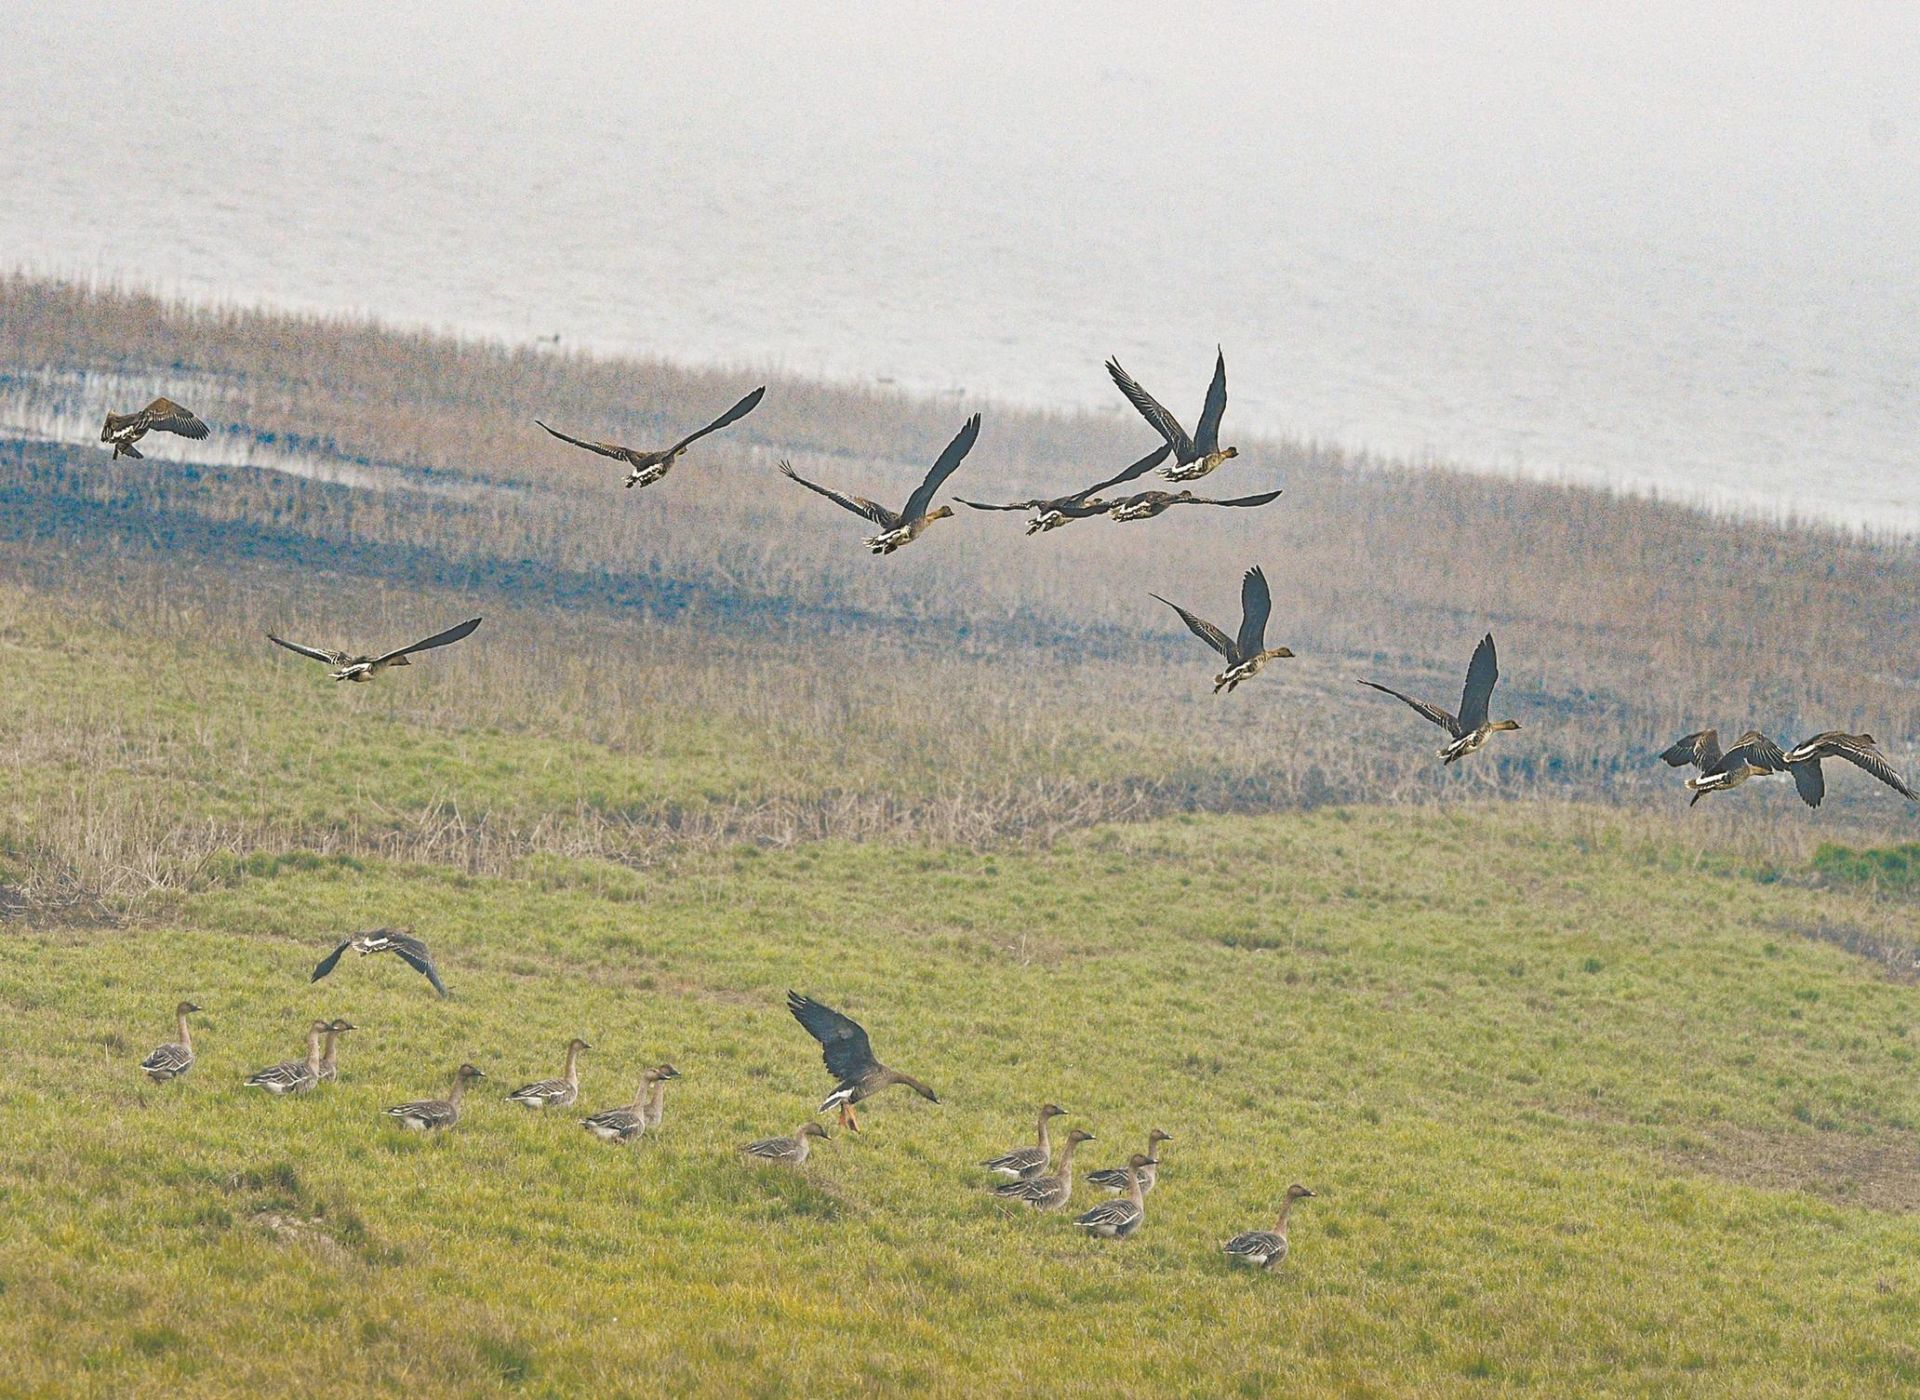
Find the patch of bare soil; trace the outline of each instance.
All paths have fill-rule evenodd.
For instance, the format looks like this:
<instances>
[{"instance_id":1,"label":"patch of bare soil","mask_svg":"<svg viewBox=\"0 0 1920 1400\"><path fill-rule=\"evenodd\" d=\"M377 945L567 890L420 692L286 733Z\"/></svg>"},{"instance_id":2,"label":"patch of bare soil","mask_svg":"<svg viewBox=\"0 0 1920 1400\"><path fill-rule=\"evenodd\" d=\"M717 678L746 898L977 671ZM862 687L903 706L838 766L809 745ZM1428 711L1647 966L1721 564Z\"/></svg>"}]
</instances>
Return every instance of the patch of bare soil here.
<instances>
[{"instance_id":1,"label":"patch of bare soil","mask_svg":"<svg viewBox=\"0 0 1920 1400\"><path fill-rule=\"evenodd\" d=\"M1744 1184L1805 1191L1835 1202L1895 1213L1920 1213L1920 1135L1882 1131L1869 1138L1841 1132L1783 1132L1718 1126L1710 1140L1697 1148L1667 1150L1662 1157L1677 1167Z\"/></svg>"},{"instance_id":2,"label":"patch of bare soil","mask_svg":"<svg viewBox=\"0 0 1920 1400\"><path fill-rule=\"evenodd\" d=\"M1904 937L1871 929L1852 922L1832 920L1774 919L1767 926L1784 933L1834 945L1878 965L1890 979L1910 983L1920 980L1920 948Z\"/></svg>"}]
</instances>

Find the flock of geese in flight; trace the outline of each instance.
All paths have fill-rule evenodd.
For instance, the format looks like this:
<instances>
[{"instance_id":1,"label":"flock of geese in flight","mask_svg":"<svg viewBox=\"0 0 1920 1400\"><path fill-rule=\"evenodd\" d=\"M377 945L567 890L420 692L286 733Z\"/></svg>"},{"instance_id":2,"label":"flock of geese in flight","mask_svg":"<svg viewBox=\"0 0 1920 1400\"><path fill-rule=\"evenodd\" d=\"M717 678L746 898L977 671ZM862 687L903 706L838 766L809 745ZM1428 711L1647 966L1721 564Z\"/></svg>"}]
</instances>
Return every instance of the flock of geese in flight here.
<instances>
[{"instance_id":1,"label":"flock of geese in flight","mask_svg":"<svg viewBox=\"0 0 1920 1400\"><path fill-rule=\"evenodd\" d=\"M1102 515L1121 523L1152 518L1178 505L1258 508L1278 498L1280 489L1225 499L1198 496L1188 488L1105 495L1158 469L1170 484L1198 482L1238 456L1237 448L1219 443L1227 396L1224 354L1220 352L1193 434L1113 359L1105 367L1115 385L1163 441L1114 476L1068 495L1002 503L953 498L975 510L1031 512L1029 536ZM1696 769L1685 781L1690 804L1759 776L1789 776L1805 804L1818 808L1825 794L1822 760L1836 757L1855 765L1910 800L1920 799L1867 735L1828 731L1787 749L1755 730L1723 750L1714 729L1684 736L1659 756L1670 766ZM855 1106L895 1084L938 1104L929 1085L876 1059L864 1027L820 1002L789 991L786 1007L818 1044L836 1086L815 1112L836 1112L843 1130L860 1132ZM982 421L977 413L967 420L899 510L807 479L782 459L780 473L869 523L875 531L862 542L876 556L894 553L955 512L933 500L975 446ZM1062 1210L1073 1196L1075 1151L1095 1135L1076 1126L1054 1158L1049 1124L1066 1111L1049 1102L1040 1108L1036 1140L981 1164L1008 1179L993 1188L997 1197L1042 1211ZM1457 713L1371 680L1360 683L1401 701L1448 736L1439 756L1447 766L1481 749L1493 734L1521 728L1516 720L1489 718L1499 672L1495 640L1488 632L1473 651ZM1242 578L1240 623L1234 634L1155 593L1224 663L1213 689L1230 693L1272 661L1294 657L1289 647L1265 645L1272 598L1263 570L1254 566ZM1074 1219L1093 1236L1123 1240L1139 1230L1169 1135L1156 1128L1125 1165L1090 1174L1088 1183L1117 1193ZM659 483L693 444L751 414L767 392L762 385L703 427L658 452L571 436L536 419L537 425L560 441L627 464L627 489ZM303 1095L336 1078L338 1038L356 1029L348 1021L314 1019L306 1029L307 1054L259 1070L244 1081L274 1096ZM421 653L464 640L481 625L477 616L413 644L375 655L309 646L268 634L274 644L328 666L333 680L361 684ZM665 1062L643 1070L633 1101L581 1118L582 1127L601 1141L631 1145L661 1127L666 1084L680 1072ZM136 444L151 430L202 440L208 425L164 396L134 414L108 415L100 437L118 457L142 458ZM331 974L345 953L391 953L423 975L441 998L450 995L425 944L406 929L375 929L342 940L312 971L314 982ZM458 1123L468 1085L487 1076L470 1062L461 1064L445 1097L398 1104L385 1113L406 1128L430 1133ZM1289 1211L1315 1192L1296 1182L1285 1190L1273 1229L1239 1234L1222 1246L1228 1257L1269 1269L1286 1258ZM507 1100L532 1110L573 1107L579 1095L579 1056L592 1046L577 1037L567 1047L563 1074L515 1089ZM756 1140L738 1149L747 1161L801 1167L827 1130L811 1117L788 1135ZM196 1063L188 1019L201 1008L184 1000L175 1009L179 1038L154 1050L140 1066L156 1084L179 1079Z\"/></svg>"}]
</instances>

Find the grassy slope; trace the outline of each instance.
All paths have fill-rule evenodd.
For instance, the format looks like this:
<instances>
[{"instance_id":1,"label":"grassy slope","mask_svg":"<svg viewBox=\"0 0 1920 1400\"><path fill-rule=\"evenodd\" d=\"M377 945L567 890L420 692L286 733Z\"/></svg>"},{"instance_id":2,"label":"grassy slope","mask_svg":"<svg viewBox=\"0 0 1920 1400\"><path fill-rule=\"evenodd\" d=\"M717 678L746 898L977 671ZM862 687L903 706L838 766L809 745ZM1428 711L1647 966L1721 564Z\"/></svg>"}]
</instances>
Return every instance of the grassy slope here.
<instances>
[{"instance_id":1,"label":"grassy slope","mask_svg":"<svg viewBox=\"0 0 1920 1400\"><path fill-rule=\"evenodd\" d=\"M1916 1218L1865 1203L1911 1206L1916 1122L1911 993L1836 950L1777 931L1806 921L1881 917L1864 899L1681 867L1612 816L1544 807L1436 815L1338 810L1269 819L1197 818L1089 834L1019 857L832 845L704 858L649 872L545 859L514 883L422 869L290 860L186 899L159 929L11 933L0 945L0 1001L15 1009L0 1097L4 1389L293 1388L319 1370L333 1393L611 1390L648 1381L713 1393L843 1390L876 1379L991 1393L1030 1383L1088 1392L1479 1393L1488 1380L1547 1393L1890 1393L1918 1385ZM1024 1136L1039 1097L1057 1096L1115 1159L1156 1123L1178 1135L1140 1239L1096 1246L1058 1220L1009 1216L983 1197L971 1162ZM873 1106L866 1137L827 1144L805 1178L748 1173L729 1146L800 1122L825 1084L809 1044L778 1005L794 984L866 1019L883 1053L938 1085L942 1107L901 1096ZM545 1073L574 1032L593 1040L583 1098L619 1102L641 1064L669 1057L683 1069L662 1142L631 1154L597 1146L571 1123L511 1112L498 1093ZM357 961L315 988L303 973L335 930L378 920L414 920L439 949L457 999L440 1005L397 964ZM355 1019L342 1085L305 1102L264 1102L237 1087L243 1072L288 1053L312 1013ZM1293 1261L1281 1277L1237 1276L1213 1252L1299 1177L1324 1193L1299 1214ZM494 1074L465 1124L429 1143L384 1128L378 1107L431 1090L467 1055ZM133 1072L178 991L208 1006L195 1077L155 1090ZM259 1214L318 1220L320 1234L284 1240ZM1787 1189L1809 1161L1822 1191Z\"/></svg>"}]
</instances>

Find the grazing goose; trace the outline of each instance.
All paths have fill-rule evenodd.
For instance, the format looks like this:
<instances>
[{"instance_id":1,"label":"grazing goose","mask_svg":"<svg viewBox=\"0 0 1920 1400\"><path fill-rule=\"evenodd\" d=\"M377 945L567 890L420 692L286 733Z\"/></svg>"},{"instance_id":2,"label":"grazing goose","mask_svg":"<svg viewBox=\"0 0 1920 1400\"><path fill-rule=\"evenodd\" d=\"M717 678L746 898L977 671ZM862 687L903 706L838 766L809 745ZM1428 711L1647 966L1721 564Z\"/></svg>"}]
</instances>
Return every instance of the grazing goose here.
<instances>
[{"instance_id":1,"label":"grazing goose","mask_svg":"<svg viewBox=\"0 0 1920 1400\"><path fill-rule=\"evenodd\" d=\"M1099 491L1133 480L1158 466L1172 452L1169 444L1140 459L1115 476L1068 496L1003 504L983 503L956 497L961 503L978 510L995 511L1016 511L1033 510L1039 513L1027 525L1025 532L1029 535L1058 528L1072 521L1106 513L1114 504L1098 496Z\"/></svg>"},{"instance_id":2,"label":"grazing goose","mask_svg":"<svg viewBox=\"0 0 1920 1400\"><path fill-rule=\"evenodd\" d=\"M969 418L898 513L866 498L851 496L801 478L788 461L780 461L779 470L792 480L877 525L880 531L862 541L873 554L889 554L917 538L936 520L952 516L951 506L928 509L934 495L974 446L980 427L980 416L976 414Z\"/></svg>"},{"instance_id":3,"label":"grazing goose","mask_svg":"<svg viewBox=\"0 0 1920 1400\"><path fill-rule=\"evenodd\" d=\"M582 440L561 432L536 419L536 423L554 437L577 447L629 464L629 471L624 484L628 488L649 486L663 478L683 452L694 442L739 420L758 406L766 391L764 385L748 394L718 418L663 451L643 452L616 444Z\"/></svg>"},{"instance_id":4,"label":"grazing goose","mask_svg":"<svg viewBox=\"0 0 1920 1400\"><path fill-rule=\"evenodd\" d=\"M317 1076L323 1082L337 1081L337 1070L336 1053L338 1036L343 1033L353 1031L357 1027L343 1019L336 1019L329 1023Z\"/></svg>"},{"instance_id":5,"label":"grazing goose","mask_svg":"<svg viewBox=\"0 0 1920 1400\"><path fill-rule=\"evenodd\" d=\"M281 647L330 666L332 680L359 683L371 681L376 674L390 667L411 665L408 656L457 642L468 636L480 625L482 618L475 617L419 642L378 656L356 655L340 650L314 648L285 640L272 634L267 634L270 641Z\"/></svg>"},{"instance_id":6,"label":"grazing goose","mask_svg":"<svg viewBox=\"0 0 1920 1400\"><path fill-rule=\"evenodd\" d=\"M1205 505L1236 508L1263 506L1284 493L1277 489L1244 497L1227 499L1200 498L1188 489L1175 494L1162 491L1148 491L1116 501L1107 512L1111 519L1119 523L1152 518L1177 505Z\"/></svg>"},{"instance_id":7,"label":"grazing goose","mask_svg":"<svg viewBox=\"0 0 1920 1400\"><path fill-rule=\"evenodd\" d=\"M1689 806L1694 805L1710 792L1729 790L1756 776L1777 775L1787 772L1786 755L1775 742L1757 730L1746 731L1724 753L1720 747L1716 730L1711 728L1682 737L1659 756L1669 765L1676 768L1690 765L1698 770L1698 775L1686 778L1685 787L1691 794Z\"/></svg>"},{"instance_id":8,"label":"grazing goose","mask_svg":"<svg viewBox=\"0 0 1920 1400\"><path fill-rule=\"evenodd\" d=\"M1804 741L1785 753L1783 760L1801 798L1810 807L1818 808L1826 790L1820 761L1827 757L1840 758L1859 767L1909 800L1920 800L1915 792L1890 764L1870 734L1853 735L1838 731L1827 731Z\"/></svg>"},{"instance_id":9,"label":"grazing goose","mask_svg":"<svg viewBox=\"0 0 1920 1400\"><path fill-rule=\"evenodd\" d=\"M1052 1160L1049 1127L1051 1118L1066 1115L1067 1111L1052 1103L1047 1103L1039 1111L1036 1144L1021 1146L981 1163L987 1169L1018 1180L1028 1179L1044 1173Z\"/></svg>"},{"instance_id":10,"label":"grazing goose","mask_svg":"<svg viewBox=\"0 0 1920 1400\"><path fill-rule=\"evenodd\" d=\"M383 928L359 932L344 940L316 965L309 981L317 981L329 975L349 948L363 956L380 953L392 953L427 978L439 996L443 998L450 996L424 942L413 936L411 925L401 928Z\"/></svg>"},{"instance_id":11,"label":"grazing goose","mask_svg":"<svg viewBox=\"0 0 1920 1400\"><path fill-rule=\"evenodd\" d=\"M164 397L158 397L143 409L131 414L107 414L101 434L101 441L112 444L114 461L123 456L140 460L144 455L133 445L150 431L163 431L198 440L208 437L208 426L190 411Z\"/></svg>"},{"instance_id":12,"label":"grazing goose","mask_svg":"<svg viewBox=\"0 0 1920 1400\"><path fill-rule=\"evenodd\" d=\"M670 1064L663 1064L653 1071L654 1078L651 1091L642 1107L645 1127L648 1132L655 1132L661 1127L664 1111L664 1098L667 1080L679 1077L677 1069Z\"/></svg>"},{"instance_id":13,"label":"grazing goose","mask_svg":"<svg viewBox=\"0 0 1920 1400\"><path fill-rule=\"evenodd\" d=\"M645 1133L658 1127L660 1119L653 1106L660 1102L665 1080L679 1076L672 1065L662 1065L648 1069L643 1073L633 1101L629 1105L601 1111L581 1120L582 1126L595 1136L606 1142L627 1143L637 1140Z\"/></svg>"},{"instance_id":14,"label":"grazing goose","mask_svg":"<svg viewBox=\"0 0 1920 1400\"><path fill-rule=\"evenodd\" d=\"M591 1048L588 1042L576 1037L570 1041L567 1047L564 1071L562 1077L532 1082L507 1095L508 1100L532 1109L572 1106L578 1095L578 1061L581 1052Z\"/></svg>"},{"instance_id":15,"label":"grazing goose","mask_svg":"<svg viewBox=\"0 0 1920 1400\"><path fill-rule=\"evenodd\" d=\"M1143 1194L1151 1193L1157 1182L1158 1151L1161 1144L1173 1141L1172 1136L1156 1128L1150 1132L1142 1162L1137 1171ZM1102 1169L1090 1174L1086 1180L1091 1185L1118 1191L1128 1189L1128 1167Z\"/></svg>"},{"instance_id":16,"label":"grazing goose","mask_svg":"<svg viewBox=\"0 0 1920 1400\"><path fill-rule=\"evenodd\" d=\"M407 1102L384 1110L386 1115L396 1119L407 1129L425 1132L448 1128L459 1121L462 1101L468 1084L472 1080L486 1077L482 1071L470 1063L463 1063L457 1072L447 1098Z\"/></svg>"},{"instance_id":17,"label":"grazing goose","mask_svg":"<svg viewBox=\"0 0 1920 1400\"><path fill-rule=\"evenodd\" d=\"M838 1081L836 1089L819 1105L818 1113L838 1108L841 1126L855 1132L861 1131L853 1106L893 1084L903 1084L931 1102L939 1103L937 1095L929 1086L909 1075L891 1069L874 1058L867 1032L858 1023L826 1006L789 990L787 1005L792 1015L821 1044L825 1065Z\"/></svg>"},{"instance_id":18,"label":"grazing goose","mask_svg":"<svg viewBox=\"0 0 1920 1400\"><path fill-rule=\"evenodd\" d=\"M1222 1246L1224 1253L1234 1260L1242 1260L1268 1270L1286 1259L1288 1252L1288 1222L1291 1209L1296 1200L1314 1197L1316 1193L1301 1184L1296 1183L1289 1186L1273 1230L1249 1232L1237 1235Z\"/></svg>"},{"instance_id":19,"label":"grazing goose","mask_svg":"<svg viewBox=\"0 0 1920 1400\"><path fill-rule=\"evenodd\" d=\"M142 1060L140 1067L152 1082L164 1083L185 1075L195 1063L195 1054L192 1046L188 1015L202 1011L197 1004L183 1000L175 1007L178 1041L160 1045Z\"/></svg>"},{"instance_id":20,"label":"grazing goose","mask_svg":"<svg viewBox=\"0 0 1920 1400\"><path fill-rule=\"evenodd\" d=\"M1072 1161L1080 1143L1095 1140L1092 1133L1076 1128L1068 1134L1057 1172L1038 1175L997 1185L993 1189L995 1195L1006 1199L1022 1201L1037 1210L1050 1211L1064 1207L1070 1199L1073 1181Z\"/></svg>"},{"instance_id":21,"label":"grazing goose","mask_svg":"<svg viewBox=\"0 0 1920 1400\"><path fill-rule=\"evenodd\" d=\"M1360 683L1400 700L1428 720L1446 730L1453 740L1439 752L1444 764L1449 765L1482 747L1492 733L1520 729L1519 723L1512 720L1488 721L1488 704L1498 677L1497 656L1493 637L1489 632L1477 646L1469 665L1458 716L1375 682L1365 681Z\"/></svg>"},{"instance_id":22,"label":"grazing goose","mask_svg":"<svg viewBox=\"0 0 1920 1400\"><path fill-rule=\"evenodd\" d=\"M1139 385L1113 358L1105 366L1115 385L1157 432L1161 433L1175 453L1176 461L1161 473L1171 481L1198 480L1237 455L1237 447L1220 448L1217 437L1228 399L1223 351L1217 349L1216 367L1194 435L1190 438L1175 417Z\"/></svg>"},{"instance_id":23,"label":"grazing goose","mask_svg":"<svg viewBox=\"0 0 1920 1400\"><path fill-rule=\"evenodd\" d=\"M1140 1174L1150 1160L1143 1154L1133 1154L1125 1171L1125 1195L1100 1203L1077 1217L1074 1223L1100 1238L1126 1238L1137 1231L1144 1218L1144 1185Z\"/></svg>"},{"instance_id":24,"label":"grazing goose","mask_svg":"<svg viewBox=\"0 0 1920 1400\"><path fill-rule=\"evenodd\" d=\"M797 1128L792 1136L769 1138L748 1143L739 1149L750 1162L767 1162L798 1167L808 1159L811 1138L829 1139L829 1132L811 1119Z\"/></svg>"},{"instance_id":25,"label":"grazing goose","mask_svg":"<svg viewBox=\"0 0 1920 1400\"><path fill-rule=\"evenodd\" d=\"M1286 647L1265 649L1265 630L1271 610L1270 590L1262 570L1255 566L1244 574L1242 588L1243 613L1237 637L1230 638L1216 626L1157 594L1149 595L1173 609L1192 633L1221 655L1228 665L1214 680L1215 694L1224 688L1230 693L1243 681L1255 675L1268 660L1291 658L1295 655Z\"/></svg>"},{"instance_id":26,"label":"grazing goose","mask_svg":"<svg viewBox=\"0 0 1920 1400\"><path fill-rule=\"evenodd\" d=\"M330 1022L316 1019L309 1026L307 1056L303 1059L284 1061L256 1072L246 1079L245 1086L262 1088L274 1096L307 1093L319 1084L322 1055L321 1041L330 1031Z\"/></svg>"}]
</instances>

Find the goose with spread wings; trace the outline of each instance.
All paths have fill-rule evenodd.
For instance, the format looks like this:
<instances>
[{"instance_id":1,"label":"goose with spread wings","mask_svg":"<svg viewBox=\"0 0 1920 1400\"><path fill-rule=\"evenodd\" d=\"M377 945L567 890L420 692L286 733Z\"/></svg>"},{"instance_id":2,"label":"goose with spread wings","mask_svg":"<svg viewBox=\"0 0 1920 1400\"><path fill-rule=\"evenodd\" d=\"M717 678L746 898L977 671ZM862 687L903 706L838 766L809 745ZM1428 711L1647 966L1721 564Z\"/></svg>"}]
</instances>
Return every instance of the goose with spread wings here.
<instances>
[{"instance_id":1,"label":"goose with spread wings","mask_svg":"<svg viewBox=\"0 0 1920 1400\"><path fill-rule=\"evenodd\" d=\"M467 637L481 624L482 618L475 617L416 643L378 656L354 655L342 650L309 647L268 633L268 639L280 647L330 666L332 680L363 684L388 667L409 665L411 655L455 643Z\"/></svg>"},{"instance_id":2,"label":"goose with spread wings","mask_svg":"<svg viewBox=\"0 0 1920 1400\"><path fill-rule=\"evenodd\" d=\"M1162 473L1170 481L1199 480L1239 454L1235 446L1220 447L1218 434L1228 399L1223 351L1218 351L1215 371L1194 434L1190 437L1176 418L1121 367L1117 359L1109 359L1105 366L1115 385L1143 417L1167 442L1175 454L1175 462Z\"/></svg>"},{"instance_id":3,"label":"goose with spread wings","mask_svg":"<svg viewBox=\"0 0 1920 1400\"><path fill-rule=\"evenodd\" d=\"M1164 444L1153 452L1131 464L1117 475L1068 496L1002 504L981 503L964 498L953 498L974 509L993 511L1037 511L1037 516L1026 525L1028 535L1058 528L1074 520L1089 518L1106 513L1115 504L1099 495L1101 491L1134 480L1152 470L1165 460L1172 450L1170 445Z\"/></svg>"},{"instance_id":4,"label":"goose with spread wings","mask_svg":"<svg viewBox=\"0 0 1920 1400\"><path fill-rule=\"evenodd\" d=\"M197 440L207 438L208 426L189 410L165 397L157 397L146 407L130 414L107 414L101 434L101 441L112 444L114 461L123 456L140 460L144 456L134 445L150 431L162 431Z\"/></svg>"},{"instance_id":5,"label":"goose with spread wings","mask_svg":"<svg viewBox=\"0 0 1920 1400\"><path fill-rule=\"evenodd\" d=\"M854 1109L856 1104L894 1084L904 1085L936 1105L940 1101L933 1089L914 1077L887 1067L874 1056L866 1030L852 1019L824 1005L790 990L787 1005L794 1018L820 1043L826 1068L838 1080L835 1090L819 1105L818 1113L838 1108L840 1125L854 1132L861 1131Z\"/></svg>"},{"instance_id":6,"label":"goose with spread wings","mask_svg":"<svg viewBox=\"0 0 1920 1400\"><path fill-rule=\"evenodd\" d=\"M413 935L409 928L380 928L357 933L340 943L314 968L310 981L318 981L332 972L345 952L351 949L362 956L380 953L392 953L425 977L442 999L450 995L440 976L425 943Z\"/></svg>"},{"instance_id":7,"label":"goose with spread wings","mask_svg":"<svg viewBox=\"0 0 1920 1400\"><path fill-rule=\"evenodd\" d=\"M1448 766L1482 747L1493 733L1520 729L1519 722L1509 719L1490 721L1488 717L1489 702L1498 677L1497 655L1493 636L1489 632L1477 646L1469 665L1458 715L1369 680L1360 683L1400 700L1428 720L1444 729L1452 740L1438 752Z\"/></svg>"},{"instance_id":8,"label":"goose with spread wings","mask_svg":"<svg viewBox=\"0 0 1920 1400\"><path fill-rule=\"evenodd\" d=\"M1197 497L1190 489L1172 493L1157 490L1140 493L1114 502L1107 512L1112 520L1119 523L1152 518L1177 505L1205 505L1234 508L1263 506L1284 493L1276 489L1239 498L1221 499Z\"/></svg>"},{"instance_id":9,"label":"goose with spread wings","mask_svg":"<svg viewBox=\"0 0 1920 1400\"><path fill-rule=\"evenodd\" d=\"M1255 566L1244 574L1242 588L1243 613L1237 636L1229 637L1220 628L1157 594L1149 595L1173 609L1191 632L1220 654L1227 664L1225 669L1214 677L1214 691L1217 695L1223 687L1230 693L1240 682L1254 676L1268 660L1291 658L1295 655L1285 646L1269 649L1265 647L1265 631L1271 609L1270 591L1262 570Z\"/></svg>"},{"instance_id":10,"label":"goose with spread wings","mask_svg":"<svg viewBox=\"0 0 1920 1400\"><path fill-rule=\"evenodd\" d=\"M1747 731L1727 751L1721 751L1716 730L1710 729L1684 736L1660 755L1671 767L1693 766L1699 773L1686 779L1690 807L1709 792L1728 790L1755 776L1786 774L1793 780L1797 793L1807 806L1817 808L1825 798L1825 779L1821 760L1834 756L1850 762L1910 800L1920 800L1908 783L1891 765L1870 734L1850 734L1843 731L1825 731L1786 750L1759 731Z\"/></svg>"},{"instance_id":11,"label":"goose with spread wings","mask_svg":"<svg viewBox=\"0 0 1920 1400\"><path fill-rule=\"evenodd\" d=\"M1810 807L1818 807L1825 796L1825 781L1820 764L1824 757L1840 758L1860 768L1910 801L1920 800L1916 793L1885 757L1870 734L1850 734L1840 731L1826 731L1801 743L1785 753L1784 762L1802 800Z\"/></svg>"},{"instance_id":12,"label":"goose with spread wings","mask_svg":"<svg viewBox=\"0 0 1920 1400\"><path fill-rule=\"evenodd\" d=\"M882 555L891 553L918 538L934 521L954 515L950 505L929 509L934 495L972 449L979 434L981 418L977 413L966 421L898 513L867 498L852 496L801 478L788 461L782 460L778 468L788 478L879 526L879 532L862 541L871 553Z\"/></svg>"},{"instance_id":13,"label":"goose with spread wings","mask_svg":"<svg viewBox=\"0 0 1920 1400\"><path fill-rule=\"evenodd\" d=\"M767 391L764 385L749 393L719 417L662 451L646 452L616 444L580 439L559 431L537 419L536 424L559 440L609 458L626 462L630 467L624 485L628 488L649 486L662 479L688 447L700 439L732 424L752 412L759 404Z\"/></svg>"}]
</instances>

